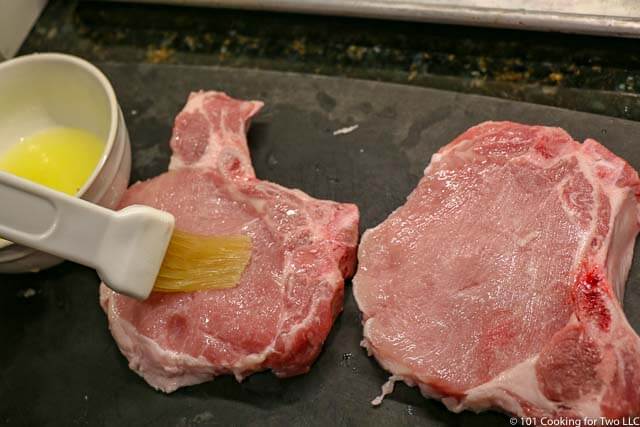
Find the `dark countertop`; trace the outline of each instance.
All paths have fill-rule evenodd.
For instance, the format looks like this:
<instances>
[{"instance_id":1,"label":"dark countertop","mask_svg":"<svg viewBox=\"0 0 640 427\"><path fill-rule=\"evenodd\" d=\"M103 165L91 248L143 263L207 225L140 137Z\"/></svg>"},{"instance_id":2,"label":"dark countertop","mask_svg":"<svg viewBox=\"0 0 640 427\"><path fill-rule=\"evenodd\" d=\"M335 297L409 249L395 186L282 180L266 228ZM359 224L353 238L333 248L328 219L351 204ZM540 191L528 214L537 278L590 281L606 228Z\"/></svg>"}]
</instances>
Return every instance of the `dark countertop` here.
<instances>
[{"instance_id":1,"label":"dark countertop","mask_svg":"<svg viewBox=\"0 0 640 427\"><path fill-rule=\"evenodd\" d=\"M91 60L137 63L145 62L182 64L219 65L334 75L395 82L531 102L640 121L640 41L635 40L546 33L348 18L167 6L140 5L71 0L51 0L21 50L21 54L40 51L58 51L72 53Z\"/></svg>"},{"instance_id":2,"label":"dark countertop","mask_svg":"<svg viewBox=\"0 0 640 427\"><path fill-rule=\"evenodd\" d=\"M521 104L513 107L495 99L460 97L444 92L408 90L398 85L375 91L369 83L346 82L361 89L343 90L345 81L326 81L312 91L306 77L242 71L190 69L162 64L213 64L231 67L294 71L389 81L532 102L640 120L640 58L639 41L436 25L223 10L52 0L20 52L63 51L101 62L119 94L134 147L134 180L154 176L166 168L170 149L158 149L157 141L168 141L171 120L189 91L213 79L241 96L246 81L252 93L268 92L268 107L278 112L269 117L269 127L254 122L252 155L259 176L285 185L296 186L318 197L353 201L363 208L362 227L374 226L402 201L420 176L426 156L470 124L494 117L563 124L576 138L606 133L620 154L637 164L635 141L638 124ZM0 424L31 425L58 423L82 425L200 425L216 423L221 414L232 414L237 425L260 420L273 425L327 425L326 417L342 425L498 425L507 419L493 412L478 415L449 413L436 401L423 399L417 390L400 385L383 406L373 411L368 403L388 376L359 346L361 331L359 315L351 292L346 292L345 307L317 363L309 374L279 382L270 374L256 374L240 385L231 377L180 390L168 398L152 390L127 368L107 330L104 316L95 304L97 279L92 271L67 263L38 275L15 276L0 298L0 315L6 316L5 342L12 343L12 351L0 353L0 362L9 368L0 377L9 386L0 391ZM358 131L336 140L330 131L349 124L350 117L366 117ZM444 116L461 119L457 126L423 118ZM637 293L627 293L627 307L640 307ZM302 142L305 149L299 149L300 129L313 129ZM638 326L638 311L628 311L632 325ZM326 109L340 108L330 120ZM320 94L335 104L317 102ZM144 62L161 64L157 67L137 65ZM630 277L637 282L637 266ZM137 114L150 104L147 114Z\"/></svg>"},{"instance_id":3,"label":"dark countertop","mask_svg":"<svg viewBox=\"0 0 640 427\"><path fill-rule=\"evenodd\" d=\"M362 337L361 317L348 281L345 290L345 305L326 341L321 354L308 374L280 380L268 372L253 374L240 384L230 375L193 387L185 387L168 396L154 390L128 368L108 330L106 318L98 306L97 277L90 269L65 263L36 275L7 275L0 278L0 426L119 426L180 427L227 426L274 427L290 426L463 427L509 426L508 418L495 412L454 414L434 399L424 399L418 390L399 383L379 408L369 405L389 376L360 345ZM493 118L562 125L577 139L603 134L610 149L640 167L640 123L523 103L408 86L258 70L167 65L99 63L115 87L131 136L134 180L154 177L167 169L172 120L193 87L219 87L241 98L258 97L266 102L265 110L252 121L249 137L252 162L258 177L289 187L295 187L315 197L355 203L361 210L361 230L375 226L400 204L422 176L426 158L468 126ZM636 250L625 299L626 313L631 326L640 331L640 252ZM335 137L333 131L357 122L358 130ZM524 307L515 302L514 309L521 313Z\"/></svg>"}]
</instances>

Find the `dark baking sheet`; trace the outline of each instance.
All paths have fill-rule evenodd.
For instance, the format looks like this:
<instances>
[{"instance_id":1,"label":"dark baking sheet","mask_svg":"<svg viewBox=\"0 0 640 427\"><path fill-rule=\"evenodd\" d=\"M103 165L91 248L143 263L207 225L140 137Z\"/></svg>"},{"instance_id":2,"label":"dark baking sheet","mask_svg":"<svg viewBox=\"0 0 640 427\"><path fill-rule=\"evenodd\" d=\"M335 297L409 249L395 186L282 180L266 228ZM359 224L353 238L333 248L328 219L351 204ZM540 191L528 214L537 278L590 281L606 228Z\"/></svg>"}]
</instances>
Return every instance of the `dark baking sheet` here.
<instances>
[{"instance_id":1,"label":"dark baking sheet","mask_svg":"<svg viewBox=\"0 0 640 427\"><path fill-rule=\"evenodd\" d=\"M98 305L97 276L90 270L67 262L40 274L0 276L0 425L178 425L301 425L305 426L398 425L508 425L508 419L496 413L450 413L438 402L422 398L418 391L400 384L378 409L369 405L388 376L359 346L361 331L359 315L347 283L345 309L336 322L323 351L309 374L281 381L268 373L255 374L240 385L228 376L167 395L154 391L130 370L107 330L106 319ZM175 66L99 64L112 80L127 121L134 152L133 181L154 176L166 170L169 157L168 141L174 116L182 107L190 90L221 89L236 97L264 99L266 107L254 121L249 136L253 161L258 176L289 187L297 187L316 197L355 202L362 211L362 230L377 224L402 202L419 179L432 153L468 127L488 119L563 126L578 140L594 137L640 168L640 123L489 98L390 84L259 71ZM626 294L625 309L635 330L640 330L640 271L636 255ZM348 135L333 136L334 130L357 123L360 127Z\"/></svg>"}]
</instances>

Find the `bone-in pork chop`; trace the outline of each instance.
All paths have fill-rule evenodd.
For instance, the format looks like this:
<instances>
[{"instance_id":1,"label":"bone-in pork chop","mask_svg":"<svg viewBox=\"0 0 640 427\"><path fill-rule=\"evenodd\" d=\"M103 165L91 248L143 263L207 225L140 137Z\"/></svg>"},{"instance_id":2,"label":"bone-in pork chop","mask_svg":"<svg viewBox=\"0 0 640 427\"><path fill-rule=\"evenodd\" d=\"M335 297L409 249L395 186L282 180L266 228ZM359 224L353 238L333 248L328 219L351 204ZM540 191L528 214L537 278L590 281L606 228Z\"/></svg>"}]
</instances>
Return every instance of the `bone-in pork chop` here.
<instances>
[{"instance_id":1,"label":"bone-in pork chop","mask_svg":"<svg viewBox=\"0 0 640 427\"><path fill-rule=\"evenodd\" d=\"M520 416L557 417L620 417L640 414L640 340L623 313L622 300L636 236L639 230L639 176L627 163L590 138L580 145L561 129L504 122L486 122L468 130L434 155L420 182L404 204L378 226L365 232L359 250L359 268L354 280L354 295L363 314L365 347L393 376L383 391L387 393L396 379L419 387L424 395L439 399L452 411L498 409Z\"/></svg>"},{"instance_id":2,"label":"bone-in pork chop","mask_svg":"<svg viewBox=\"0 0 640 427\"><path fill-rule=\"evenodd\" d=\"M252 238L251 260L236 288L190 293L153 293L148 300L140 302L114 292L101 285L100 301L108 317L110 330L120 349L129 361L129 366L155 388L169 392L183 386L204 382L222 374L233 374L239 380L254 372L270 369L278 376L285 377L305 373L316 358L343 303L343 281L354 272L359 216L356 205L317 200L298 190L289 189L255 178L245 137L249 120L262 106L261 102L236 100L217 92L192 93L183 111L176 118L171 144L173 152L169 171L155 178L133 185L126 193L120 207L135 204L144 204L170 212L175 216L177 229L201 235L220 235L245 234Z\"/></svg>"}]
</instances>

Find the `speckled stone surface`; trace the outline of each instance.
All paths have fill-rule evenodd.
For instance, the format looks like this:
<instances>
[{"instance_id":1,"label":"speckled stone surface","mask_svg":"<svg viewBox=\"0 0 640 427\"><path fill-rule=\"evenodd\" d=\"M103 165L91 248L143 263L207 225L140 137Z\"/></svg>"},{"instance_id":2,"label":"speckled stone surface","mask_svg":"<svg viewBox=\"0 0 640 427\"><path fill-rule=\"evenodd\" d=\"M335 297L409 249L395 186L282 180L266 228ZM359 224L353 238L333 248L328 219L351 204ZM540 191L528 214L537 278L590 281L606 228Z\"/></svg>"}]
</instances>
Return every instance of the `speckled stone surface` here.
<instances>
[{"instance_id":1,"label":"speckled stone surface","mask_svg":"<svg viewBox=\"0 0 640 427\"><path fill-rule=\"evenodd\" d=\"M51 0L20 53L51 50L73 53L95 61L135 62L212 65L292 71L389 81L525 101L636 120L640 120L640 41L636 40L544 33L358 19L169 6L126 4L71 0Z\"/></svg>"}]
</instances>

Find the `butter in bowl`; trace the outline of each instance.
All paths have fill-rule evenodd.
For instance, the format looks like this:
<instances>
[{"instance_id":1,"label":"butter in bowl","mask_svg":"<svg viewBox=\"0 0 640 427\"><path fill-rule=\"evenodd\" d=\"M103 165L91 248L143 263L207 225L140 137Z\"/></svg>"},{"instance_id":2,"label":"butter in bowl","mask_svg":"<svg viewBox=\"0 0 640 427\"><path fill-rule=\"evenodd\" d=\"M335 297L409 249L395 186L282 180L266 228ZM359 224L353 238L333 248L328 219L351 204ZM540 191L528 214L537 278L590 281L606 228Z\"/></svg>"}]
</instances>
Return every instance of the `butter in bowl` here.
<instances>
[{"instance_id":1,"label":"butter in bowl","mask_svg":"<svg viewBox=\"0 0 640 427\"><path fill-rule=\"evenodd\" d=\"M48 53L23 56L0 64L0 137L0 170L111 209L116 207L128 184L131 166L131 153L128 133L113 88L102 72L85 60L65 54ZM62 259L4 240L0 240L0 273L16 273L40 270L58 264Z\"/></svg>"}]
</instances>

